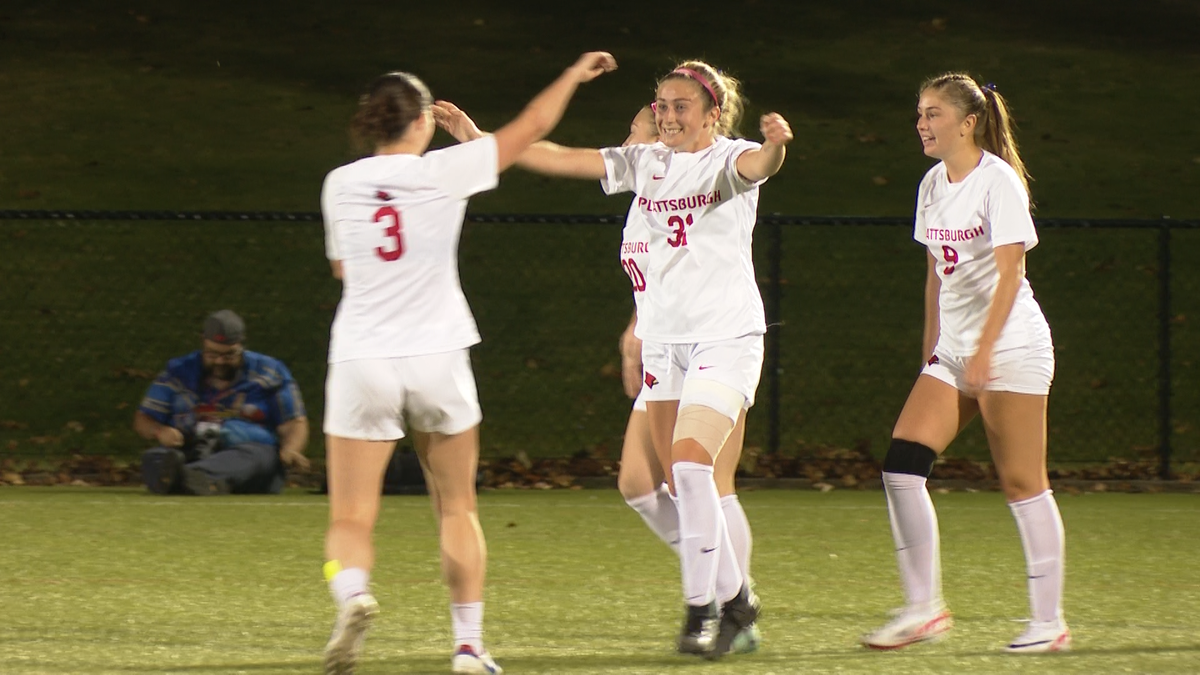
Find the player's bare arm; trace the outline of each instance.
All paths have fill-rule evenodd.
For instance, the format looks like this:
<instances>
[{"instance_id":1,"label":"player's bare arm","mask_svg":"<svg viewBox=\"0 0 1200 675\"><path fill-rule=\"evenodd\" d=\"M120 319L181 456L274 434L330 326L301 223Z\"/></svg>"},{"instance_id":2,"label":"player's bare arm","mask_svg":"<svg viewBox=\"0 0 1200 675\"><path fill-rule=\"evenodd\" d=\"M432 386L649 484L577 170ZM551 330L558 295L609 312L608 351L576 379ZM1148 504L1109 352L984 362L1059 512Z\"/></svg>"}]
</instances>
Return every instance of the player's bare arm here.
<instances>
[{"instance_id":1,"label":"player's bare arm","mask_svg":"<svg viewBox=\"0 0 1200 675\"><path fill-rule=\"evenodd\" d=\"M527 170L551 176L597 180L605 179L606 173L603 158L599 149L572 148L559 145L549 141L539 141L528 148L517 160L517 165Z\"/></svg>"},{"instance_id":2,"label":"player's bare arm","mask_svg":"<svg viewBox=\"0 0 1200 675\"><path fill-rule=\"evenodd\" d=\"M532 144L541 139L555 127L561 118L569 101L579 84L588 82L602 74L616 69L617 65L612 55L605 52L590 52L582 55L572 66L568 68L550 85L535 97L514 120L495 132L498 155L498 169L502 171L516 162L518 157Z\"/></svg>"},{"instance_id":3,"label":"player's bare arm","mask_svg":"<svg viewBox=\"0 0 1200 675\"><path fill-rule=\"evenodd\" d=\"M988 315L981 333L978 348L967 364L965 373L968 386L980 390L988 381L992 353L994 345L1009 317L1018 293L1023 275L1025 247L1023 243L1015 243L994 248L994 253L999 277Z\"/></svg>"},{"instance_id":4,"label":"player's bare arm","mask_svg":"<svg viewBox=\"0 0 1200 675\"><path fill-rule=\"evenodd\" d=\"M629 398L636 398L641 389L643 380L642 361L641 357L642 341L634 335L636 324L637 315L636 308L627 327L620 337L619 343L622 365L622 378L625 391Z\"/></svg>"},{"instance_id":5,"label":"player's bare arm","mask_svg":"<svg viewBox=\"0 0 1200 675\"><path fill-rule=\"evenodd\" d=\"M779 113L769 113L760 118L760 130L764 139L761 148L743 153L737 160L738 173L749 182L756 182L773 176L780 170L786 155L786 146L794 137L788 122Z\"/></svg>"},{"instance_id":6,"label":"player's bare arm","mask_svg":"<svg viewBox=\"0 0 1200 675\"><path fill-rule=\"evenodd\" d=\"M937 274L938 261L933 255L927 251L927 271L925 287L924 302L925 311L924 320L922 365L932 357L940 332L940 307L939 302L941 281Z\"/></svg>"}]
</instances>

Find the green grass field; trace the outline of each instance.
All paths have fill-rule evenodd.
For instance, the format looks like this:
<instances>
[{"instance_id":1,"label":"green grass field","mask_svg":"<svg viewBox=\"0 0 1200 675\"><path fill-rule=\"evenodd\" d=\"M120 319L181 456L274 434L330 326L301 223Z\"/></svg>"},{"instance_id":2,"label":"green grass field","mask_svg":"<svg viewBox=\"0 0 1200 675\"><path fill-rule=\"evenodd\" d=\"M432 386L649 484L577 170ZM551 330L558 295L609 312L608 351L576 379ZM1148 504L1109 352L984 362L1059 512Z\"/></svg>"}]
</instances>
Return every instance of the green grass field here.
<instances>
[{"instance_id":1,"label":"green grass field","mask_svg":"<svg viewBox=\"0 0 1200 675\"><path fill-rule=\"evenodd\" d=\"M581 90L553 140L603 146L623 139L630 115L649 97L654 79L681 57L703 56L743 79L753 137L755 115L770 108L786 114L797 133L785 169L762 190L761 214L906 215L927 161L913 141L912 112L916 84L931 73L961 67L997 83L1014 107L1041 217L1195 218L1200 169L1199 88L1184 86L1200 69L1195 4L1160 0L1104 7L1081 1L1018 0L996 7L938 0L922 3L694 3L665 21L637 3L578 9L546 0L441 3L414 8L379 0L344 6L313 3L139 0L117 7L99 0L65 3L13 0L0 9L0 108L10 111L0 147L0 209L315 210L324 172L352 157L345 128L360 86L385 69L407 68L425 77L435 94L458 102L488 128L504 121L583 49L610 49L622 68ZM319 226L281 223L0 223L0 457L43 458L82 452L134 457L143 445L128 429L132 408L166 359L194 348L201 318L219 307L232 307L248 318L252 347L284 359L295 373L315 419L320 417L328 324L339 292L323 259ZM627 406L614 376L615 342L632 305L615 259L618 229L517 224L468 227L463 239L461 276L486 341L474 352L485 414L484 454L548 456L617 448ZM784 231L781 388L782 452L865 445L880 455L914 373L919 343L923 254L901 228L790 227ZM1043 245L1030 254L1029 272L1055 333L1060 358L1050 422L1052 460L1070 463L1142 458L1157 447L1156 243L1149 231L1043 231ZM1192 230L1174 236L1174 449L1184 462L1200 458L1200 329L1200 247ZM621 213L627 204L582 181L551 181L513 170L498 189L471 202L475 212ZM749 444L765 444L765 405L751 412ZM953 451L985 460L982 433L971 433ZM765 232L757 238L760 277L764 277Z\"/></svg>"},{"instance_id":2,"label":"green grass field","mask_svg":"<svg viewBox=\"0 0 1200 675\"><path fill-rule=\"evenodd\" d=\"M856 637L883 621L901 599L881 492L754 491L741 496L755 531L753 573L764 604L764 645L759 653L710 664L674 655L671 644L681 618L677 562L612 491L488 492L481 495L481 515L490 551L486 622L488 645L509 673L872 673L1195 673L1200 665L1200 574L1193 528L1200 509L1196 495L1058 494L1069 539L1065 609L1076 643L1072 654L1014 658L999 651L1020 629L1027 610L1023 559L1012 518L998 493L936 493L943 538L944 586L958 626L945 642L892 653L870 653L856 646ZM277 674L318 672L320 651L332 620L332 604L320 576L325 498L298 493L258 498L161 498L130 490L4 488L0 493L4 545L0 549L0 672L16 674L205 673ZM451 637L445 591L440 584L432 516L424 497L387 497L377 538L379 558L373 582L384 612L368 643L362 674L447 673Z\"/></svg>"}]
</instances>

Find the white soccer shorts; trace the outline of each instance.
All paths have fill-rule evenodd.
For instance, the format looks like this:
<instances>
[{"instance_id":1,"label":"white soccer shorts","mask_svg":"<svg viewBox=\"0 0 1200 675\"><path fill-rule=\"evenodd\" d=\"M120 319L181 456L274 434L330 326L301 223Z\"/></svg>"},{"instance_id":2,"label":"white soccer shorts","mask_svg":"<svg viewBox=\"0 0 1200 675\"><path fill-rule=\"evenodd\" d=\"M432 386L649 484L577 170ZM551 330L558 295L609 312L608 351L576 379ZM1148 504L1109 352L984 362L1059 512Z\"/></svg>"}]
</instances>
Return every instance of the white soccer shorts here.
<instances>
[{"instance_id":1,"label":"white soccer shorts","mask_svg":"<svg viewBox=\"0 0 1200 675\"><path fill-rule=\"evenodd\" d=\"M465 431L478 424L482 417L468 349L402 358L354 360L329 364L326 384L324 432L335 436L363 440L396 440L404 437L405 419L413 430L451 435Z\"/></svg>"},{"instance_id":2,"label":"white soccer shorts","mask_svg":"<svg viewBox=\"0 0 1200 675\"><path fill-rule=\"evenodd\" d=\"M1053 346L1008 348L993 354L989 381L983 390L1009 392L1036 395L1048 395L1053 379L1055 368ZM928 374L962 391L966 391L965 371L966 359L948 355L935 347L934 355L922 370L922 374Z\"/></svg>"},{"instance_id":3,"label":"white soccer shorts","mask_svg":"<svg viewBox=\"0 0 1200 675\"><path fill-rule=\"evenodd\" d=\"M764 341L762 335L748 335L723 341L687 344L669 344L644 341L642 353L644 384L641 397L647 401L680 401L681 408L688 403L711 405L702 401L682 401L685 379L707 380L722 384L740 393L745 399L744 409L752 406L761 375L764 356Z\"/></svg>"}]
</instances>

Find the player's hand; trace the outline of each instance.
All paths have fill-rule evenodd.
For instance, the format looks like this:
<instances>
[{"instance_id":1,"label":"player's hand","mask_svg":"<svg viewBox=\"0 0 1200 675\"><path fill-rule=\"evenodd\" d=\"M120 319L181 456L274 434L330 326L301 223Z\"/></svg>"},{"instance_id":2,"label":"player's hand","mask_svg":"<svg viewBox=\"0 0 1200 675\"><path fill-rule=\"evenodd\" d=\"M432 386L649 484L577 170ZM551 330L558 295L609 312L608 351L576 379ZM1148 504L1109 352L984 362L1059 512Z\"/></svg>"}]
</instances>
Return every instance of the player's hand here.
<instances>
[{"instance_id":1,"label":"player's hand","mask_svg":"<svg viewBox=\"0 0 1200 675\"><path fill-rule=\"evenodd\" d=\"M460 142L465 142L479 138L485 135L465 112L449 101L439 100L432 105L434 119L438 126L449 133Z\"/></svg>"},{"instance_id":2,"label":"player's hand","mask_svg":"<svg viewBox=\"0 0 1200 675\"><path fill-rule=\"evenodd\" d=\"M184 437L181 431L171 426L163 426L158 429L155 434L155 439L162 447L175 448L181 448L184 444Z\"/></svg>"},{"instance_id":3,"label":"player's hand","mask_svg":"<svg viewBox=\"0 0 1200 675\"><path fill-rule=\"evenodd\" d=\"M964 374L965 383L967 388L970 392L977 392L982 391L989 381L990 375L991 356L990 352L979 352L968 359L965 365Z\"/></svg>"},{"instance_id":4,"label":"player's hand","mask_svg":"<svg viewBox=\"0 0 1200 675\"><path fill-rule=\"evenodd\" d=\"M614 57L606 52L589 52L582 55L570 69L575 72L579 82L589 82L604 73L613 71L618 68Z\"/></svg>"},{"instance_id":5,"label":"player's hand","mask_svg":"<svg viewBox=\"0 0 1200 675\"><path fill-rule=\"evenodd\" d=\"M642 388L643 380L643 375L641 355L642 341L634 336L631 325L622 335L619 342L622 366L621 371L623 384L626 395L630 398L636 398Z\"/></svg>"},{"instance_id":6,"label":"player's hand","mask_svg":"<svg viewBox=\"0 0 1200 675\"><path fill-rule=\"evenodd\" d=\"M310 460L304 455L298 451L286 449L280 451L280 459L284 466L294 469L308 470L311 465Z\"/></svg>"},{"instance_id":7,"label":"player's hand","mask_svg":"<svg viewBox=\"0 0 1200 675\"><path fill-rule=\"evenodd\" d=\"M766 142L778 145L785 145L794 139L793 133L789 124L782 116L777 113L769 113L761 117L760 122L760 130Z\"/></svg>"}]
</instances>

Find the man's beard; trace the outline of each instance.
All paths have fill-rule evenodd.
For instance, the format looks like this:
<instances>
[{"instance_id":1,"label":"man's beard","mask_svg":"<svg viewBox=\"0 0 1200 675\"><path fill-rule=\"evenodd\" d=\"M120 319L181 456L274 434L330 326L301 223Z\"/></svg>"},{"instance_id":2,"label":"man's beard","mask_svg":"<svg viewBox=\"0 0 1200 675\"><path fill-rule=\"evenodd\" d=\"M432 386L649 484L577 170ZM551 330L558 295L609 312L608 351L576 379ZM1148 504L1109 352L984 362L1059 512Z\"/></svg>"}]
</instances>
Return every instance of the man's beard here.
<instances>
[{"instance_id":1,"label":"man's beard","mask_svg":"<svg viewBox=\"0 0 1200 675\"><path fill-rule=\"evenodd\" d=\"M208 377L223 381L231 381L235 378L236 374L240 368L240 364L233 365L231 364L214 364L205 368Z\"/></svg>"}]
</instances>

